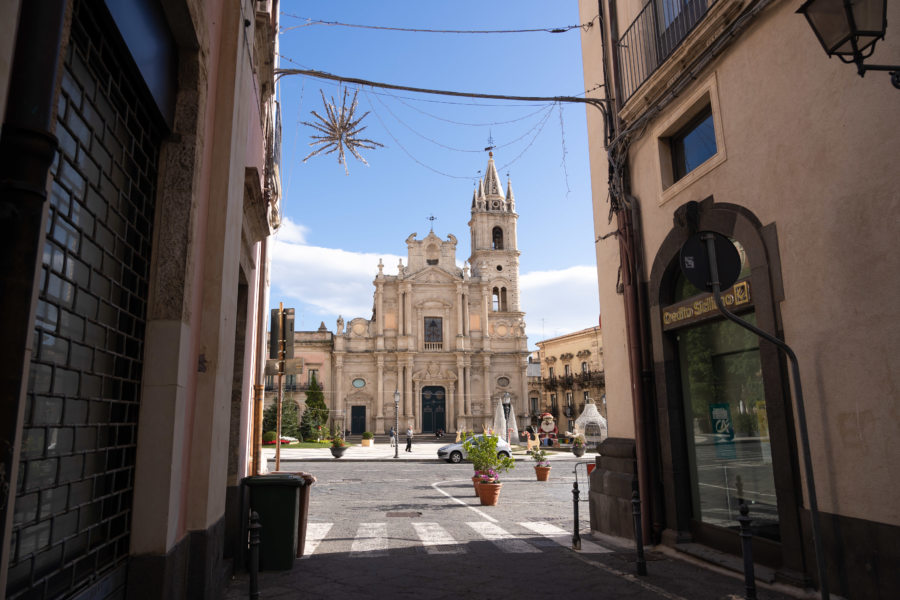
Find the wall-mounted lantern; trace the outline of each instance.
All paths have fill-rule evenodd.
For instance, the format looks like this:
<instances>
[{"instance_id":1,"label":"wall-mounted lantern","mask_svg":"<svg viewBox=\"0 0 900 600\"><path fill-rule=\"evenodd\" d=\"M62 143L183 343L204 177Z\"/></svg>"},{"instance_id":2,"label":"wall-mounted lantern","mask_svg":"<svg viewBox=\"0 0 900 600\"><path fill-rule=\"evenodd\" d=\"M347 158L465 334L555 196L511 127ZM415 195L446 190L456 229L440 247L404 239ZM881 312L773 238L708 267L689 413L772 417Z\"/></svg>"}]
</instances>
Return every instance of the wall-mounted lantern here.
<instances>
[{"instance_id":1,"label":"wall-mounted lantern","mask_svg":"<svg viewBox=\"0 0 900 600\"><path fill-rule=\"evenodd\" d=\"M829 57L836 56L843 62L856 64L860 77L864 76L866 71L873 70L890 72L892 85L900 90L900 66L863 64L873 54L876 42L885 37L887 0L808 0L796 11L805 16L818 39Z\"/></svg>"}]
</instances>

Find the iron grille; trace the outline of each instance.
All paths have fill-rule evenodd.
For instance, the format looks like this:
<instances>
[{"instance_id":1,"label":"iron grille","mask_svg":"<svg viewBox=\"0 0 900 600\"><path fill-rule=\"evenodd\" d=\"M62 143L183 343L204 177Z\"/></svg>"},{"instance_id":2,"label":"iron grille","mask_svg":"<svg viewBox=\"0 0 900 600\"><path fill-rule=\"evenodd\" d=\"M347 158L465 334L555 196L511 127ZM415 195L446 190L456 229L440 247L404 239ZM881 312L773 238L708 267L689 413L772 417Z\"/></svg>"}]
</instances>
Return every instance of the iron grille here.
<instances>
[{"instance_id":1,"label":"iron grille","mask_svg":"<svg viewBox=\"0 0 900 600\"><path fill-rule=\"evenodd\" d=\"M129 542L139 398L157 165L161 132L129 70L118 58L124 54L91 3L76 2L59 98L57 134L60 148L52 169L53 177L34 334L35 353L30 371L12 535L7 598L62 598L112 574L106 589L122 586Z\"/></svg>"}]
</instances>

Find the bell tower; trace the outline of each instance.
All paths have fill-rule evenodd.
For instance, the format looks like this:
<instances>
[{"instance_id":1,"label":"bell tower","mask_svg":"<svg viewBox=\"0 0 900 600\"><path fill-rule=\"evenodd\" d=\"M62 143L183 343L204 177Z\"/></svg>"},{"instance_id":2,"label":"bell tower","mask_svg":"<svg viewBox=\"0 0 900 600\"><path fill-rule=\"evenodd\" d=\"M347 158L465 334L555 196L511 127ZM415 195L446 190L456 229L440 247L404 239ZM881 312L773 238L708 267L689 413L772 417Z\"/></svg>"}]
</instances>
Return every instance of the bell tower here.
<instances>
[{"instance_id":1,"label":"bell tower","mask_svg":"<svg viewBox=\"0 0 900 600\"><path fill-rule=\"evenodd\" d=\"M470 226L472 251L469 261L474 276L478 276L491 285L491 312L520 312L518 286L520 253L517 248L516 224L518 216L515 211L515 203L511 183L507 181L507 190L505 195L493 159L494 154L490 151L485 177L479 181L472 200Z\"/></svg>"}]
</instances>

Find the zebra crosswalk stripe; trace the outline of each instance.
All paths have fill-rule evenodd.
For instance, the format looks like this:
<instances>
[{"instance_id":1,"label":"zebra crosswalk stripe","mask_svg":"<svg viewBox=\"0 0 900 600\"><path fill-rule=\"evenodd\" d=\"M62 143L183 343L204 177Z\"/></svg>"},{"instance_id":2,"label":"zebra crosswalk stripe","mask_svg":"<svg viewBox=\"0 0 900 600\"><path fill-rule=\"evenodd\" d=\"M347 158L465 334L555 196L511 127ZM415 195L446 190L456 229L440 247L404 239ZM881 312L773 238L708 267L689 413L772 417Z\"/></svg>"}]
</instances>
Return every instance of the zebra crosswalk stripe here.
<instances>
[{"instance_id":1,"label":"zebra crosswalk stripe","mask_svg":"<svg viewBox=\"0 0 900 600\"><path fill-rule=\"evenodd\" d=\"M503 551L513 553L531 553L542 552L539 549L515 537L500 527L493 523L487 522L468 522L467 525L473 529L480 535L493 543Z\"/></svg>"},{"instance_id":2,"label":"zebra crosswalk stripe","mask_svg":"<svg viewBox=\"0 0 900 600\"><path fill-rule=\"evenodd\" d=\"M544 522L521 522L519 525L556 542L562 546L571 548L572 542L572 533L562 529L550 523ZM582 539L580 552L585 553L608 553L613 551L587 540Z\"/></svg>"},{"instance_id":3,"label":"zebra crosswalk stripe","mask_svg":"<svg viewBox=\"0 0 900 600\"><path fill-rule=\"evenodd\" d=\"M425 549L430 554L457 554L466 552L465 548L460 544L442 527L438 523L424 522L412 522L417 534Z\"/></svg>"},{"instance_id":4,"label":"zebra crosswalk stripe","mask_svg":"<svg viewBox=\"0 0 900 600\"><path fill-rule=\"evenodd\" d=\"M333 523L325 523L313 522L307 524L307 528L305 541L304 552L302 558L307 559L315 552L319 545L333 525Z\"/></svg>"},{"instance_id":5,"label":"zebra crosswalk stripe","mask_svg":"<svg viewBox=\"0 0 900 600\"><path fill-rule=\"evenodd\" d=\"M440 524L433 522L412 522L411 524L425 551L430 554L460 554L468 552L468 540L458 541ZM520 535L513 534L494 523L486 521L475 521L465 523L480 537L492 543L503 552L514 553L538 553L544 550L523 540ZM350 556L385 556L389 547L388 524L384 522L358 524L357 531L349 550ZM548 522L521 522L516 524L522 528L567 548L571 548L571 532L565 530ZM311 522L307 526L305 547L302 559L307 559L317 551L333 527L334 523ZM614 551L588 540L582 539L580 553L608 553Z\"/></svg>"},{"instance_id":6,"label":"zebra crosswalk stripe","mask_svg":"<svg viewBox=\"0 0 900 600\"><path fill-rule=\"evenodd\" d=\"M387 523L360 523L354 540L351 547L351 553L366 553L367 556L381 556L386 554L388 545L387 527Z\"/></svg>"}]
</instances>

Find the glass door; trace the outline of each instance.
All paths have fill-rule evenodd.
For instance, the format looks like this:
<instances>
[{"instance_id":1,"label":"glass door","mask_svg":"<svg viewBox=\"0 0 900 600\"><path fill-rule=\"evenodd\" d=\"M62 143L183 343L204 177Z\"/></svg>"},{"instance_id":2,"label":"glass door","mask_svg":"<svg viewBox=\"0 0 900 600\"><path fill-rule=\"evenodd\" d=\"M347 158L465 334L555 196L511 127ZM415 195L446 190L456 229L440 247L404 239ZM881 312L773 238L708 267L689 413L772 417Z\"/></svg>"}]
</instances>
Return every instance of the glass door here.
<instances>
[{"instance_id":1,"label":"glass door","mask_svg":"<svg viewBox=\"0 0 900 600\"><path fill-rule=\"evenodd\" d=\"M779 520L758 338L750 332L729 321L719 320L676 330L685 409L694 519L698 524L738 530L739 502L745 502L750 510L754 535L780 542ZM755 324L755 315L749 312L742 317Z\"/></svg>"}]
</instances>

